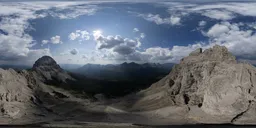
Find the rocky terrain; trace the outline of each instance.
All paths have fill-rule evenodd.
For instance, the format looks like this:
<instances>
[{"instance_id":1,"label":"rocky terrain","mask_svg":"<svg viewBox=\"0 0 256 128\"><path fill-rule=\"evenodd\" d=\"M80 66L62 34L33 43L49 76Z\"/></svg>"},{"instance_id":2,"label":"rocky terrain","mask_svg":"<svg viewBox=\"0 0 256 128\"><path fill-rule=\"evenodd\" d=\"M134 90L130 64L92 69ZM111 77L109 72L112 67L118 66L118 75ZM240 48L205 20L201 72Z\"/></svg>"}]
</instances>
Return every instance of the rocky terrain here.
<instances>
[{"instance_id":1,"label":"rocky terrain","mask_svg":"<svg viewBox=\"0 0 256 128\"><path fill-rule=\"evenodd\" d=\"M158 82L154 83L151 87L136 94L128 96L125 100L131 102L126 102L120 101L120 106L128 106L126 109L130 111L149 111L166 108L164 112L170 112L170 116L183 115L183 117L187 122L206 123L236 123L240 124L255 123L255 112L256 108L255 104L256 88L256 70L254 66L244 63L238 63L235 58L225 47L216 45L212 48L202 51L202 49L198 49L190 54L189 56L182 59L179 64L174 66L170 74ZM172 113L170 109L167 108L171 106L174 106L182 108L182 112L178 112L176 111ZM133 106L129 104L133 102Z\"/></svg>"},{"instance_id":2,"label":"rocky terrain","mask_svg":"<svg viewBox=\"0 0 256 128\"><path fill-rule=\"evenodd\" d=\"M45 56L37 60L32 69L28 70L17 71L10 69L6 70L0 69L0 124L29 124L34 123L46 122L41 124L45 126L56 126L61 124L78 125L82 126L95 124L95 126L115 125L127 127L135 126L132 124L153 125L196 124L200 123L215 124L229 123L236 124L256 124L256 105L255 101L256 93L256 68L249 64L237 62L234 56L225 47L216 45L212 48L204 50L198 49L180 61L180 64L175 65L170 73L165 77L148 88L137 93L128 95L122 98L114 99L106 99L100 94L95 97L99 100L96 101L82 93L77 94L74 90L68 89L77 86L76 82L80 80L63 70L51 57ZM85 82L84 85L90 84Z\"/></svg>"}]
</instances>

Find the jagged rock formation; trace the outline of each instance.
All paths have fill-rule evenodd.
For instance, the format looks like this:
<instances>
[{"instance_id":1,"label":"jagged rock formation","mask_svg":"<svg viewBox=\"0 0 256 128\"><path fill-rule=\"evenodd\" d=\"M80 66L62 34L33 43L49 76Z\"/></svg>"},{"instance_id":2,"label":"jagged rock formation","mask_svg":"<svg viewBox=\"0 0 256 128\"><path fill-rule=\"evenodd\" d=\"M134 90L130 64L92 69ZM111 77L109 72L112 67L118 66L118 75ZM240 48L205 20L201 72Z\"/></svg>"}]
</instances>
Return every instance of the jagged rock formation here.
<instances>
[{"instance_id":1,"label":"jagged rock formation","mask_svg":"<svg viewBox=\"0 0 256 128\"><path fill-rule=\"evenodd\" d=\"M72 80L73 79L67 72L60 68L60 67L52 58L48 56L44 56L36 61L36 62L31 70L23 70L18 72L12 69L4 70L0 68L0 117L1 123L6 123L10 122L14 119L21 119L21 117L25 119L29 118L32 120L37 120L39 117L54 114L49 108L56 104L61 103L60 99L66 98L70 97L61 92L45 84L49 81L57 80L60 84L68 79Z\"/></svg>"},{"instance_id":2,"label":"jagged rock formation","mask_svg":"<svg viewBox=\"0 0 256 128\"><path fill-rule=\"evenodd\" d=\"M255 111L256 83L256 69L252 65L243 63L238 63L233 55L223 46L216 45L213 48L207 49L202 53L202 49L198 49L190 54L189 56L182 59L179 64L174 66L170 74L158 82L153 84L151 87L136 94L136 96L129 96L126 100L135 104L131 105L127 105L130 111L139 111L153 110L169 106L188 106L188 112L183 115L197 117L202 117L203 113L207 116L203 119L196 119L196 122L207 123L227 123L229 122L236 123L243 119L245 121L244 115L250 116L250 120L255 119L256 115ZM218 122L220 116L225 118L225 120ZM199 111L201 112L194 112Z\"/></svg>"},{"instance_id":3,"label":"jagged rock formation","mask_svg":"<svg viewBox=\"0 0 256 128\"><path fill-rule=\"evenodd\" d=\"M40 80L45 82L48 81L53 81L57 80L57 83L61 83L61 82L65 83L67 79L72 80L74 80L69 74L58 65L54 59L49 56L43 56L37 60L33 66L32 70L35 71L38 76L39 79L40 77Z\"/></svg>"},{"instance_id":4,"label":"jagged rock formation","mask_svg":"<svg viewBox=\"0 0 256 128\"><path fill-rule=\"evenodd\" d=\"M0 107L2 116L6 116L8 117L15 118L20 116L22 112L22 110L19 110L24 108L25 104L20 104L23 102L29 102L31 97L33 96L33 92L31 90L27 85L28 85L27 81L25 77L19 74L15 71L11 69L7 70L0 69Z\"/></svg>"}]
</instances>

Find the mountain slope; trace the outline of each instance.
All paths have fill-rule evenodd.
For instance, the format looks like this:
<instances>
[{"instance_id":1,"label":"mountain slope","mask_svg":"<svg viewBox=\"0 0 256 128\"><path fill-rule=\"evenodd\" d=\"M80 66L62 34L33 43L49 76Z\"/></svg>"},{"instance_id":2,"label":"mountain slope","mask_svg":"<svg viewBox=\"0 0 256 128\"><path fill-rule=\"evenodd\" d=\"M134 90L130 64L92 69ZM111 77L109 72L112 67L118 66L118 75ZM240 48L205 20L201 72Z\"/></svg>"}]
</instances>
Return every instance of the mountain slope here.
<instances>
[{"instance_id":1,"label":"mountain slope","mask_svg":"<svg viewBox=\"0 0 256 128\"><path fill-rule=\"evenodd\" d=\"M169 72L174 64L169 63L167 64L158 64L152 63L138 64L133 62L129 63L126 62L118 65L113 65L111 64L107 65L91 64L87 64L82 67L72 71L76 73L82 74L90 78L100 79L105 80L114 80L118 81L127 80L132 80L137 79L135 80L146 79L150 79L164 76L169 73Z\"/></svg>"},{"instance_id":2,"label":"mountain slope","mask_svg":"<svg viewBox=\"0 0 256 128\"><path fill-rule=\"evenodd\" d=\"M175 65L170 73L165 77L148 88L140 92L135 95L131 95L123 99L119 104L121 106L127 106L126 110L133 111L145 111L159 109L170 106L183 107L188 108L183 114L186 116L187 120L192 120L196 122L205 123L241 123L245 122L249 123L256 119L255 103L256 91L256 70L251 64L238 63L233 55L224 47L216 45L213 48L207 49L203 52L199 49L193 52L187 57L183 58L178 65ZM124 101L130 101L128 103ZM178 113L173 115L179 115Z\"/></svg>"}]
</instances>

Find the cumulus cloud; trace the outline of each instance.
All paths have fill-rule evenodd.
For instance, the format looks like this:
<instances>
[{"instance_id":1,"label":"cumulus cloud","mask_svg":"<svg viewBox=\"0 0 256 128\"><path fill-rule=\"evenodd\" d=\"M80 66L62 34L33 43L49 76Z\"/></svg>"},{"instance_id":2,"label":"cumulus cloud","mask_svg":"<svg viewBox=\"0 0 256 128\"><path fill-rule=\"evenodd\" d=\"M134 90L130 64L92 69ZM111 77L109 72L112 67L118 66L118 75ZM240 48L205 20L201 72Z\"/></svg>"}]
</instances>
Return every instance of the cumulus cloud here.
<instances>
[{"instance_id":1,"label":"cumulus cloud","mask_svg":"<svg viewBox=\"0 0 256 128\"><path fill-rule=\"evenodd\" d=\"M140 33L140 38L144 39L146 37L145 33Z\"/></svg>"},{"instance_id":2,"label":"cumulus cloud","mask_svg":"<svg viewBox=\"0 0 256 128\"><path fill-rule=\"evenodd\" d=\"M28 21L31 20L44 17L49 15L60 18L74 18L81 15L90 15L94 13L97 9L96 5L90 6L77 6L84 3L81 2L2 2L0 5L0 14L1 18L0 23L0 28L1 32L0 37L0 60L17 60L21 58L25 61L36 56L37 59L46 53L46 50L50 55L50 50L40 49L31 49L36 43L30 35L25 32L30 29L32 29ZM56 44L61 42L58 36L52 38L51 42ZM49 43L49 41L44 40L46 41L42 41L42 45ZM56 13L50 12L57 9ZM44 11L39 12L43 9Z\"/></svg>"},{"instance_id":3,"label":"cumulus cloud","mask_svg":"<svg viewBox=\"0 0 256 128\"><path fill-rule=\"evenodd\" d=\"M122 55L127 55L133 53L135 50L131 47L130 47L127 45L121 45L117 47L114 47L113 51L118 53Z\"/></svg>"},{"instance_id":4,"label":"cumulus cloud","mask_svg":"<svg viewBox=\"0 0 256 128\"><path fill-rule=\"evenodd\" d=\"M227 25L223 24L215 24L215 25L210 28L212 29L208 29L210 30L206 33L208 35L206 36L213 37L218 37L224 33L226 33L230 31L229 27Z\"/></svg>"},{"instance_id":5,"label":"cumulus cloud","mask_svg":"<svg viewBox=\"0 0 256 128\"><path fill-rule=\"evenodd\" d=\"M38 57L40 57L39 53L41 53L42 49L32 49L31 47L35 45L35 43L32 37L26 33L25 32L26 29L29 29L29 24L27 21L30 19L34 19L38 17L30 10L32 8L27 7L23 8L21 3L21 5L17 7L16 7L10 3L4 3L7 4L1 3L0 4L0 14L1 18L0 25L0 29L6 34L0 34L0 59L3 60L13 60L11 61L19 60L23 62L23 64L29 59L28 57L33 53L38 53L33 55L38 55Z\"/></svg>"},{"instance_id":6,"label":"cumulus cloud","mask_svg":"<svg viewBox=\"0 0 256 128\"><path fill-rule=\"evenodd\" d=\"M61 37L57 35L53 37L50 38L52 39L50 39L52 44L61 44L62 42L60 38Z\"/></svg>"},{"instance_id":7,"label":"cumulus cloud","mask_svg":"<svg viewBox=\"0 0 256 128\"><path fill-rule=\"evenodd\" d=\"M42 46L49 43L49 40L42 40L42 45L41 43Z\"/></svg>"},{"instance_id":8,"label":"cumulus cloud","mask_svg":"<svg viewBox=\"0 0 256 128\"><path fill-rule=\"evenodd\" d=\"M196 49L203 46L203 44L199 43L191 45L185 46L175 46L174 45L172 49L169 48L155 47L148 48L144 50L139 50L139 46L138 40L128 39L129 38L124 38L118 35L114 36L108 36L98 35L95 39L95 40L97 44L97 48L99 51L97 54L93 53L94 57L93 55L95 61L100 60L106 60L123 61L121 62L126 61L147 62L155 62L160 63L173 62L177 62L182 58L186 56L191 52Z\"/></svg>"},{"instance_id":9,"label":"cumulus cloud","mask_svg":"<svg viewBox=\"0 0 256 128\"><path fill-rule=\"evenodd\" d=\"M208 36L210 39L210 43L213 44L217 44L225 46L234 54L237 56L247 58L255 58L256 50L255 52L256 46L256 35L254 31L249 29L246 30L242 29L244 27L243 24L239 24L235 23L232 24L228 22L224 22L216 24L209 29L206 36Z\"/></svg>"},{"instance_id":10,"label":"cumulus cloud","mask_svg":"<svg viewBox=\"0 0 256 128\"><path fill-rule=\"evenodd\" d=\"M80 35L73 32L71 34L70 32L69 39L72 40L73 40L77 39Z\"/></svg>"},{"instance_id":11,"label":"cumulus cloud","mask_svg":"<svg viewBox=\"0 0 256 128\"><path fill-rule=\"evenodd\" d=\"M213 19L222 20L230 20L234 18L235 17L233 13L228 11L222 10L205 10L207 11L203 11L202 14L203 15L209 17Z\"/></svg>"},{"instance_id":12,"label":"cumulus cloud","mask_svg":"<svg viewBox=\"0 0 256 128\"><path fill-rule=\"evenodd\" d=\"M157 25L164 24L176 25L180 25L181 18L179 17L173 16L165 18L160 17L160 15L156 14L157 15L151 14L139 14L138 16L143 18L148 21L156 23Z\"/></svg>"},{"instance_id":13,"label":"cumulus cloud","mask_svg":"<svg viewBox=\"0 0 256 128\"><path fill-rule=\"evenodd\" d=\"M129 54L135 51L135 49L140 47L141 43L137 40L135 40L127 38L123 38L123 37L119 35L111 36L113 35L105 36L98 32L94 32L94 38L97 44L97 49L101 50L102 49L107 49L111 50L116 53L124 55L125 54Z\"/></svg>"},{"instance_id":14,"label":"cumulus cloud","mask_svg":"<svg viewBox=\"0 0 256 128\"><path fill-rule=\"evenodd\" d=\"M198 27L202 27L206 25L208 23L205 21L200 21L198 25L200 26Z\"/></svg>"},{"instance_id":15,"label":"cumulus cloud","mask_svg":"<svg viewBox=\"0 0 256 128\"><path fill-rule=\"evenodd\" d=\"M70 50L70 54L75 55L77 55L79 51L75 48L75 49Z\"/></svg>"},{"instance_id":16,"label":"cumulus cloud","mask_svg":"<svg viewBox=\"0 0 256 128\"><path fill-rule=\"evenodd\" d=\"M76 30L76 31L69 34L69 39L72 40L80 39L80 41L85 40L89 40L90 38L90 33L88 31L84 30L85 31L81 30Z\"/></svg>"},{"instance_id":17,"label":"cumulus cloud","mask_svg":"<svg viewBox=\"0 0 256 128\"><path fill-rule=\"evenodd\" d=\"M134 28L133 31L134 32L139 32L139 29L138 28Z\"/></svg>"}]
</instances>

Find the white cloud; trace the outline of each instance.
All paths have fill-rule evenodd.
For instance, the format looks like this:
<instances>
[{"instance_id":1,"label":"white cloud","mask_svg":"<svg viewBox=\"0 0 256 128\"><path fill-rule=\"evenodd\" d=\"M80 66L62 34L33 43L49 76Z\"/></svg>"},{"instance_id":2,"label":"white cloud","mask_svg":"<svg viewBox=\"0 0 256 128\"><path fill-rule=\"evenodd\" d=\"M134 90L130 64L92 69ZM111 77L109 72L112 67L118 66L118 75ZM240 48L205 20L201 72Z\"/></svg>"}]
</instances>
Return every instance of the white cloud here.
<instances>
[{"instance_id":1,"label":"white cloud","mask_svg":"<svg viewBox=\"0 0 256 128\"><path fill-rule=\"evenodd\" d=\"M144 39L146 37L145 33L140 33L140 38Z\"/></svg>"},{"instance_id":2,"label":"white cloud","mask_svg":"<svg viewBox=\"0 0 256 128\"><path fill-rule=\"evenodd\" d=\"M85 31L80 30L76 30L75 32L70 33L69 38L70 40L74 40L79 39L79 41L88 40L90 39L90 33L88 31L84 30Z\"/></svg>"},{"instance_id":3,"label":"white cloud","mask_svg":"<svg viewBox=\"0 0 256 128\"><path fill-rule=\"evenodd\" d=\"M224 24L215 24L206 34L210 37L219 37L221 34L225 33L230 31L228 30L230 30L228 26Z\"/></svg>"},{"instance_id":4,"label":"white cloud","mask_svg":"<svg viewBox=\"0 0 256 128\"><path fill-rule=\"evenodd\" d=\"M49 43L49 40L42 40L42 45L41 43L42 46Z\"/></svg>"},{"instance_id":5,"label":"white cloud","mask_svg":"<svg viewBox=\"0 0 256 128\"><path fill-rule=\"evenodd\" d=\"M52 44L61 44L62 42L60 38L61 37L57 35L53 37L50 38L52 39L50 39Z\"/></svg>"},{"instance_id":6,"label":"white cloud","mask_svg":"<svg viewBox=\"0 0 256 128\"><path fill-rule=\"evenodd\" d=\"M205 10L207 11L203 11L202 14L203 15L213 19L222 20L230 20L234 18L235 17L233 13L228 11L222 10Z\"/></svg>"},{"instance_id":7,"label":"white cloud","mask_svg":"<svg viewBox=\"0 0 256 128\"><path fill-rule=\"evenodd\" d=\"M231 52L237 56L247 58L255 58L256 50L256 35L253 30L243 30L241 24L232 23L234 24L232 24L228 22L221 22L223 23L216 24L211 28L208 30L207 35L210 39L210 43L213 44L217 44L226 46Z\"/></svg>"},{"instance_id":8,"label":"white cloud","mask_svg":"<svg viewBox=\"0 0 256 128\"><path fill-rule=\"evenodd\" d=\"M80 35L73 32L71 34L70 32L69 39L72 40L73 40L77 39Z\"/></svg>"},{"instance_id":9,"label":"white cloud","mask_svg":"<svg viewBox=\"0 0 256 128\"><path fill-rule=\"evenodd\" d=\"M57 9L52 11L48 11L49 15L54 16L52 17L57 17L61 19L72 19L78 17L82 15L92 15L98 10L96 5L84 5L83 3L83 6L79 6L75 5L68 6L64 8L57 8Z\"/></svg>"},{"instance_id":10,"label":"white cloud","mask_svg":"<svg viewBox=\"0 0 256 128\"><path fill-rule=\"evenodd\" d=\"M139 32L139 29L138 28L134 28L133 31L134 32Z\"/></svg>"},{"instance_id":11,"label":"white cloud","mask_svg":"<svg viewBox=\"0 0 256 128\"><path fill-rule=\"evenodd\" d=\"M77 55L79 51L76 49L72 49L71 51L70 49L70 54L75 55Z\"/></svg>"},{"instance_id":12,"label":"white cloud","mask_svg":"<svg viewBox=\"0 0 256 128\"><path fill-rule=\"evenodd\" d=\"M173 16L165 18L161 18L160 15L156 14L157 15L151 14L139 14L138 16L143 18L148 21L153 22L159 25L162 24L178 25L180 25L181 18L179 17Z\"/></svg>"},{"instance_id":13,"label":"white cloud","mask_svg":"<svg viewBox=\"0 0 256 128\"><path fill-rule=\"evenodd\" d=\"M224 20L229 20L234 18L240 15L247 16L251 16L255 17L256 15L256 10L255 12L256 4L255 2L212 2L201 4L196 3L190 4L192 3L176 2L163 2L164 5L169 7L168 12L171 14L179 15L181 16L188 15L192 13L198 13L202 15L206 16L213 19Z\"/></svg>"},{"instance_id":14,"label":"white cloud","mask_svg":"<svg viewBox=\"0 0 256 128\"><path fill-rule=\"evenodd\" d=\"M207 23L206 21L200 21L198 25L201 27L205 26Z\"/></svg>"},{"instance_id":15,"label":"white cloud","mask_svg":"<svg viewBox=\"0 0 256 128\"><path fill-rule=\"evenodd\" d=\"M0 23L0 29L6 34L0 34L0 60L17 60L22 58L22 62L24 61L28 61L32 54L40 57L45 54L46 49L31 49L36 43L31 36L24 32L32 28L31 27L28 21L33 19L40 18L50 15L61 18L75 18L81 15L90 15L94 13L97 9L96 5L91 6L87 5L83 6L77 6L86 2L0 2L0 14L1 18ZM50 40L54 43L60 43L59 37L55 37ZM47 41L43 41L41 45L48 43ZM56 10L56 13L52 13L53 10ZM50 50L48 50L47 54L50 54ZM39 13L40 9L42 12Z\"/></svg>"},{"instance_id":16,"label":"white cloud","mask_svg":"<svg viewBox=\"0 0 256 128\"><path fill-rule=\"evenodd\" d=\"M128 38L124 38L119 35L112 36L112 35L107 36L103 36L101 33L95 32L94 33L94 38L97 44L97 49L107 49L114 50L114 52L117 52L121 54L125 53L129 53L127 52L122 52L121 49L129 51L134 51L132 50L130 49L135 49L141 46L140 42L137 40L130 39Z\"/></svg>"}]
</instances>

